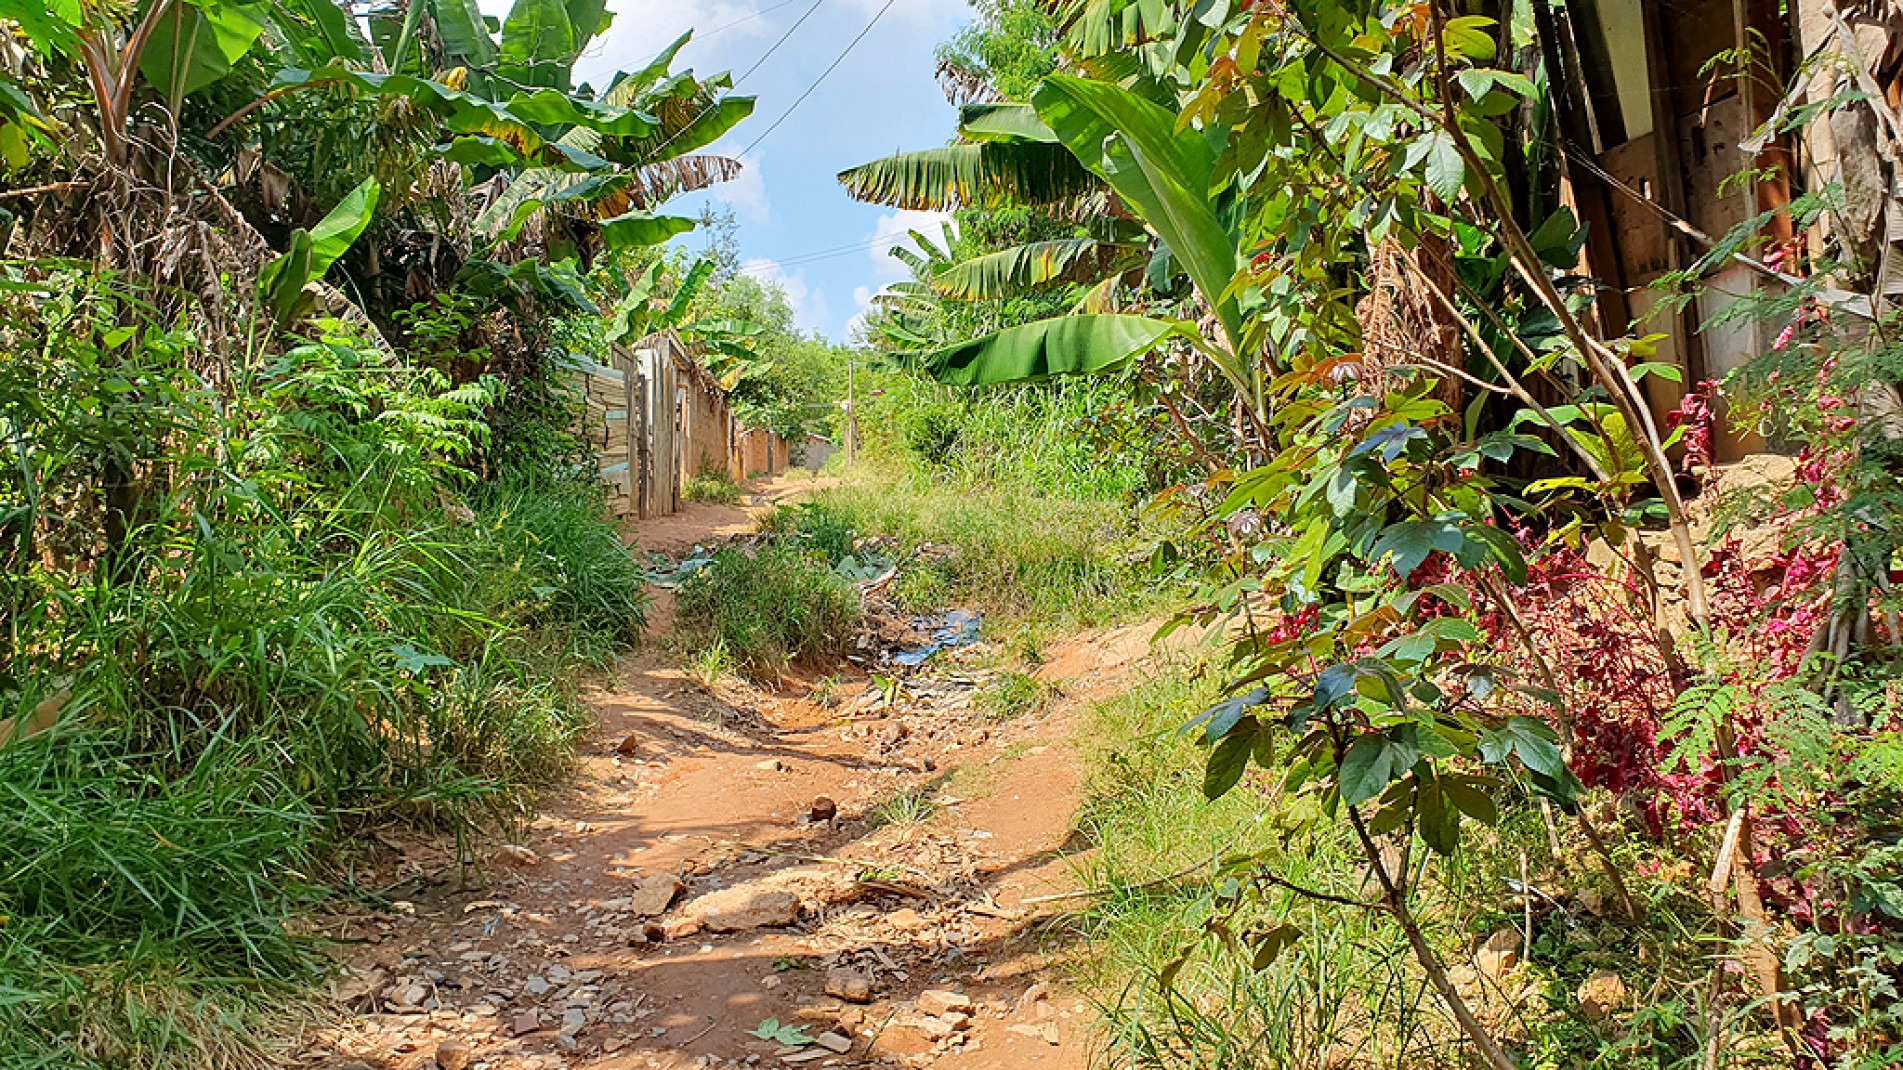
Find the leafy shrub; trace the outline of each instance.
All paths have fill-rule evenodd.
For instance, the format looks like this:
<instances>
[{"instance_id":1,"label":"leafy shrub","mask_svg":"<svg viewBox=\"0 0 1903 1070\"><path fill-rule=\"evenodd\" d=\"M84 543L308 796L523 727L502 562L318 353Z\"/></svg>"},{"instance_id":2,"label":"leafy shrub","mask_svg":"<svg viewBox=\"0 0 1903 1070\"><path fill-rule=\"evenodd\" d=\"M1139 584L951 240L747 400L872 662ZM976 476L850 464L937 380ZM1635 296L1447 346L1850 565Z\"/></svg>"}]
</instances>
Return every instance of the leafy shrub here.
<instances>
[{"instance_id":1,"label":"leafy shrub","mask_svg":"<svg viewBox=\"0 0 1903 1070\"><path fill-rule=\"evenodd\" d=\"M857 535L847 516L820 503L801 502L774 510L761 521L761 529L794 538L815 556L831 565L836 565L852 554Z\"/></svg>"},{"instance_id":2,"label":"leafy shrub","mask_svg":"<svg viewBox=\"0 0 1903 1070\"><path fill-rule=\"evenodd\" d=\"M1056 697L1056 688L1027 673L1019 672L1007 672L979 692L977 699L978 707L994 720L1001 721L1013 719L1043 708Z\"/></svg>"},{"instance_id":3,"label":"leafy shrub","mask_svg":"<svg viewBox=\"0 0 1903 1070\"><path fill-rule=\"evenodd\" d=\"M694 646L723 645L741 670L758 678L768 677L790 661L816 663L844 654L859 618L858 592L824 564L791 544L778 543L753 551L735 547L724 548L682 584L677 601L677 629Z\"/></svg>"}]
</instances>

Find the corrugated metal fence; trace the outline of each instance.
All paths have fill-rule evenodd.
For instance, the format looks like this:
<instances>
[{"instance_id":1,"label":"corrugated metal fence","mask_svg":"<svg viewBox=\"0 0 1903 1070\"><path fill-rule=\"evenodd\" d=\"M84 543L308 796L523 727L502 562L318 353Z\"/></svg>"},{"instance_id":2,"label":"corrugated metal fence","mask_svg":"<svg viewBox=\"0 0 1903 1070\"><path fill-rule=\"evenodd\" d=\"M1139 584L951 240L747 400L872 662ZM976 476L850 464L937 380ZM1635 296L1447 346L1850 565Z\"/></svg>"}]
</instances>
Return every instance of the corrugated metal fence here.
<instances>
[{"instance_id":1,"label":"corrugated metal fence","mask_svg":"<svg viewBox=\"0 0 1903 1070\"><path fill-rule=\"evenodd\" d=\"M672 332L650 336L631 347L614 346L608 364L582 363L573 368L574 381L586 400L583 431L596 456L601 480L607 488L612 511L616 516L645 518L679 511L683 484L692 477L723 469L736 481L757 475L777 476L789 466L790 445L774 432L743 429L732 415L726 394Z\"/></svg>"}]
</instances>

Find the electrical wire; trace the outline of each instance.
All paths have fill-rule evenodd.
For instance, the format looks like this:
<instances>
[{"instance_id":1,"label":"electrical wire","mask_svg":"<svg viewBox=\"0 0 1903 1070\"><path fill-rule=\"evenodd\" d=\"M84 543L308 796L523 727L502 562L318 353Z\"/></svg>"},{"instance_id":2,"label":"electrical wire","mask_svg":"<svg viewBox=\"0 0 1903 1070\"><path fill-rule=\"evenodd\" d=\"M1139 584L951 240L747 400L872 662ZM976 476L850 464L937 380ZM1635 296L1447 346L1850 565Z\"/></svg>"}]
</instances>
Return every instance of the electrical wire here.
<instances>
[{"instance_id":1,"label":"electrical wire","mask_svg":"<svg viewBox=\"0 0 1903 1070\"><path fill-rule=\"evenodd\" d=\"M780 0L780 2L759 10L703 33L696 33L697 38L703 41L713 36L798 2L798 0Z\"/></svg>"},{"instance_id":2,"label":"electrical wire","mask_svg":"<svg viewBox=\"0 0 1903 1070\"><path fill-rule=\"evenodd\" d=\"M833 61L779 117L739 153L739 157L745 157L790 116L847 57L856 46L863 40L894 5L897 0L887 0L863 29L841 52Z\"/></svg>"},{"instance_id":3,"label":"electrical wire","mask_svg":"<svg viewBox=\"0 0 1903 1070\"><path fill-rule=\"evenodd\" d=\"M793 33L823 4L825 0L814 0L810 7L742 74L734 80L729 89L736 89L790 39ZM688 122L684 124L665 140L644 155L639 166L643 166L652 161L675 140L692 128L715 109L726 98L722 97L710 103ZM776 8L768 8L756 13L756 17ZM787 0L775 7L785 6L797 0ZM737 23L728 23L726 28Z\"/></svg>"}]
</instances>

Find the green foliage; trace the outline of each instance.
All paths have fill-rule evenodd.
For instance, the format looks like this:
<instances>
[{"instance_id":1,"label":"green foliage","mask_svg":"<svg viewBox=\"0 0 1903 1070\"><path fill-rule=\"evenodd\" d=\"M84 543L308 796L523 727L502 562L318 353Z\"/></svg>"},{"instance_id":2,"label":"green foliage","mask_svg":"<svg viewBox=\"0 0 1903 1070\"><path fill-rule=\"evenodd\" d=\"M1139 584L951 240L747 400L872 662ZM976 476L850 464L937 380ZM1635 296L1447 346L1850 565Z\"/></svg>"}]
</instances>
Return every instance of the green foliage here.
<instances>
[{"instance_id":1,"label":"green foliage","mask_svg":"<svg viewBox=\"0 0 1903 1070\"><path fill-rule=\"evenodd\" d=\"M975 704L994 721L1007 721L1043 709L1058 696L1056 688L1032 675L1021 672L1007 672L981 690Z\"/></svg>"},{"instance_id":2,"label":"green foliage","mask_svg":"<svg viewBox=\"0 0 1903 1070\"><path fill-rule=\"evenodd\" d=\"M293 998L294 987L316 975L315 949L285 927L290 912L308 898L309 869L322 824L278 776L263 741L223 737L193 755L143 749L137 738L119 729L86 729L45 733L0 746L0 984L1 1067L212 1065L234 1056L258 1058L262 1047L244 1018ZM241 986L229 980L237 971L250 977Z\"/></svg>"},{"instance_id":3,"label":"green foliage","mask_svg":"<svg viewBox=\"0 0 1903 1070\"><path fill-rule=\"evenodd\" d=\"M718 468L691 476L682 486L682 495L685 500L698 503L733 505L740 501L744 494L743 488L736 484L725 468Z\"/></svg>"},{"instance_id":4,"label":"green foliage","mask_svg":"<svg viewBox=\"0 0 1903 1070\"><path fill-rule=\"evenodd\" d=\"M722 645L742 671L758 679L770 679L790 662L819 664L842 655L850 644L859 616L858 592L823 562L792 545L777 543L753 550L730 546L719 550L707 564L683 581L677 599L677 630L690 649Z\"/></svg>"}]
</instances>

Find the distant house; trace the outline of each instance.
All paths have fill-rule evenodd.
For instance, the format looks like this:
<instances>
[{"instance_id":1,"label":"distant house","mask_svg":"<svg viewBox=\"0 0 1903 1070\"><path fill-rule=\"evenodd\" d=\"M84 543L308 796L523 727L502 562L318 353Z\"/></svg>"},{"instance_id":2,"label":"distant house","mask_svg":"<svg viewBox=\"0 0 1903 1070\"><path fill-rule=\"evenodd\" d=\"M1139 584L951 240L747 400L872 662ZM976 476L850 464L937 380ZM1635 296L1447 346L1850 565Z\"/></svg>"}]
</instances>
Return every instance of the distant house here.
<instances>
[{"instance_id":1,"label":"distant house","mask_svg":"<svg viewBox=\"0 0 1903 1070\"><path fill-rule=\"evenodd\" d=\"M1903 213L1898 213L1899 91L1903 89L1903 3L1757 0L1573 0L1563 4L1535 3L1546 70L1564 73L1551 81L1568 182L1563 194L1589 228L1582 267L1606 286L1596 306L1604 332L1621 335L1629 322L1664 336L1657 358L1683 368L1683 384L1652 376L1646 386L1655 415L1662 417L1692 384L1724 374L1771 347L1779 327L1742 320L1705 328L1728 304L1781 285L1776 258L1759 251L1734 257L1707 273L1700 297L1682 310L1663 307L1651 282L1690 266L1737 225L1751 221L1773 242L1799 241L1815 252L1834 240L1843 254L1870 266L1871 286L1885 296L1903 291L1903 270L1892 235L1903 234ZM1787 211L1795 191L1818 190L1834 182L1845 187L1845 210L1799 236ZM1865 98L1799 130L1800 136L1753 136L1800 107L1841 97L1849 89ZM1719 461L1764 447L1752 435L1716 443ZM1752 55L1751 76L1740 76L1737 55ZM1758 168L1756 181L1735 180L1747 168Z\"/></svg>"}]
</instances>

